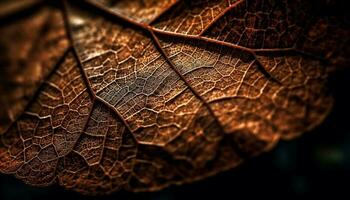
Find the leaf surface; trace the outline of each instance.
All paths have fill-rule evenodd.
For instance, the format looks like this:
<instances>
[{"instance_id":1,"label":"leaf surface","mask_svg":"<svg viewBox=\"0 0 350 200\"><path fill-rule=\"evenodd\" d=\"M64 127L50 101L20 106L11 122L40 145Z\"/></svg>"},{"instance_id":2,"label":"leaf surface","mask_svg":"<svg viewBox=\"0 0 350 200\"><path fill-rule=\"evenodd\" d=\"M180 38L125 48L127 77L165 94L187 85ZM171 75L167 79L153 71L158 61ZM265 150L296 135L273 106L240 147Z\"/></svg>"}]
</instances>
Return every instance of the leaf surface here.
<instances>
[{"instance_id":1,"label":"leaf surface","mask_svg":"<svg viewBox=\"0 0 350 200\"><path fill-rule=\"evenodd\" d=\"M123 189L134 191L152 191L161 189L171 184L180 184L201 179L236 166L246 159L269 150L281 139L291 139L317 126L327 115L332 105L332 97L327 88L327 77L331 72L347 65L348 45L334 46L342 43L336 35L342 36L348 44L349 25L338 16L321 15L322 8L316 9L312 2L285 0L256 1L250 0L185 1L167 0L155 1L103 0L32 3L34 10L17 12L30 16L25 18L15 15L9 17L10 21L0 25L0 31L4 36L0 41L4 52L1 57L1 65L7 66L1 76L1 119L0 169L2 173L12 174L31 185L47 185L57 182L63 186L87 194L104 194Z\"/></svg>"}]
</instances>

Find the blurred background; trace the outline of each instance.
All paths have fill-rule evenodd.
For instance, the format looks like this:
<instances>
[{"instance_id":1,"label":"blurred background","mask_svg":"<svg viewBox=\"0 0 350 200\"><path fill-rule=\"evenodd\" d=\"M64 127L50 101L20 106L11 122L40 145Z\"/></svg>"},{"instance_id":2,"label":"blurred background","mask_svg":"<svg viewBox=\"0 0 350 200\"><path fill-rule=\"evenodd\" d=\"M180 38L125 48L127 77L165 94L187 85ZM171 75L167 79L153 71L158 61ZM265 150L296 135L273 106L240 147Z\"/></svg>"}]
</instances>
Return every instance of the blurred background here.
<instances>
[{"instance_id":1,"label":"blurred background","mask_svg":"<svg viewBox=\"0 0 350 200\"><path fill-rule=\"evenodd\" d=\"M218 199L267 198L294 198L292 197L331 195L338 200L337 196L346 199L350 198L350 121L350 97L349 93L350 79L350 70L338 71L330 77L330 89L335 99L334 108L324 123L315 129L292 141L283 141L272 151L248 160L237 168L219 174L213 177L197 182L180 186L172 186L162 191L150 193L131 193L124 191L118 192L112 195L99 197L87 197L72 191L66 190L56 185L44 188L38 188L26 185L12 176L0 175L0 200L7 200L32 199L38 200L75 199L129 199L157 200L190 199L201 199L214 198Z\"/></svg>"}]
</instances>

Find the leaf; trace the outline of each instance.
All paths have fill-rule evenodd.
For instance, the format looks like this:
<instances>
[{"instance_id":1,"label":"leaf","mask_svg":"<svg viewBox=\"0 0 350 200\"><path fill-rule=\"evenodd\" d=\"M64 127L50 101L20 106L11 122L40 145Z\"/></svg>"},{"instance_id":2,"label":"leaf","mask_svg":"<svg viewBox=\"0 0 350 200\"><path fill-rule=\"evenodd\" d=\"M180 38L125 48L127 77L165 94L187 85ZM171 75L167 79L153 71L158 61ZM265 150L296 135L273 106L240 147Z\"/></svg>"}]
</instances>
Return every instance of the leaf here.
<instances>
[{"instance_id":1,"label":"leaf","mask_svg":"<svg viewBox=\"0 0 350 200\"><path fill-rule=\"evenodd\" d=\"M0 59L1 67L1 82L0 89L1 93L0 102L2 106L0 109L0 133L3 133L8 127L18 116L24 109L35 90L47 75L51 72L53 67L68 46L68 41L66 37L62 18L58 9L50 8L41 8L27 18L21 19L13 23L0 26L0 31L2 35L0 39L1 55Z\"/></svg>"},{"instance_id":2,"label":"leaf","mask_svg":"<svg viewBox=\"0 0 350 200\"><path fill-rule=\"evenodd\" d=\"M1 120L0 169L2 173L11 174L29 184L43 186L56 182L65 187L86 194L104 194L123 189L134 191L152 191L161 189L171 184L180 184L195 181L234 167L246 159L269 150L281 139L291 139L311 129L321 123L331 109L333 99L327 88L327 77L332 71L348 66L349 27L343 15L322 14L332 1L322 2L315 6L312 1L287 0L283 1L226 0L208 1L161 0L137 1L88 0L74 2L62 1L54 3L46 1L14 6L2 20L0 31L3 36L0 40L3 51L0 57L2 67L1 77Z\"/></svg>"}]
</instances>

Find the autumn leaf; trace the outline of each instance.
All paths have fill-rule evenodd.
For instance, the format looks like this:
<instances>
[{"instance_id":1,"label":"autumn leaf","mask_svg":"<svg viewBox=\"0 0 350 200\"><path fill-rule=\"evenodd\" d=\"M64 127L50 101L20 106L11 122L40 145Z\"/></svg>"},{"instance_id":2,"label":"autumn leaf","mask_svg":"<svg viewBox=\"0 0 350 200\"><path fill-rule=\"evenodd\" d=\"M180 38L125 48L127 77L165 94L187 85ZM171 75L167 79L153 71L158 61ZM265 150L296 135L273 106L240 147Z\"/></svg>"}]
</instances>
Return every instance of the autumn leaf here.
<instances>
[{"instance_id":1,"label":"autumn leaf","mask_svg":"<svg viewBox=\"0 0 350 200\"><path fill-rule=\"evenodd\" d=\"M320 1L316 7L313 1L290 0L218 0L212 1L158 0L99 0L59 1L55 2L30 0L24 3L20 1L5 1L2 6L0 18L1 73L0 144L0 172L11 174L31 185L44 186L57 182L64 187L86 194L106 194L122 189L133 191L155 191L172 184L180 184L199 180L236 166L246 159L269 150L281 139L292 139L320 124L330 111L333 102L331 92L327 88L327 78L333 71L348 67L349 39L349 25L344 17L327 11L338 1Z\"/></svg>"}]
</instances>

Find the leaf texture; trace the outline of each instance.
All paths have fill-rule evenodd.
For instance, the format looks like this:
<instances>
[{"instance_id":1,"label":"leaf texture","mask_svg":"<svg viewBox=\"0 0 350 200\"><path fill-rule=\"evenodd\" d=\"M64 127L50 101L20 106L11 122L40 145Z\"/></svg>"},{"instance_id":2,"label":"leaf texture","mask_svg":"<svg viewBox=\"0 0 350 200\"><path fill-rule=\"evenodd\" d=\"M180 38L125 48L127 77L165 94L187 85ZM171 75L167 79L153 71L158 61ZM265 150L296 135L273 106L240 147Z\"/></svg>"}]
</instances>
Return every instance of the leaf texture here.
<instances>
[{"instance_id":1,"label":"leaf texture","mask_svg":"<svg viewBox=\"0 0 350 200\"><path fill-rule=\"evenodd\" d=\"M5 68L1 68L1 118L0 169L2 173L12 174L29 184L43 186L56 182L65 187L86 194L106 194L122 189L133 191L152 191L161 189L171 184L180 184L201 179L236 166L249 157L268 151L281 139L291 139L311 129L321 123L331 108L333 100L327 88L327 77L333 71L348 65L348 45L349 26L343 16L329 14L321 15L323 8L329 6L328 1L316 8L313 1L280 0L218 0L212 1L156 0L138 1L87 0L83 1L34 2L29 9L15 6L10 16L0 19L6 22L0 25L2 53L0 59Z\"/></svg>"}]
</instances>

